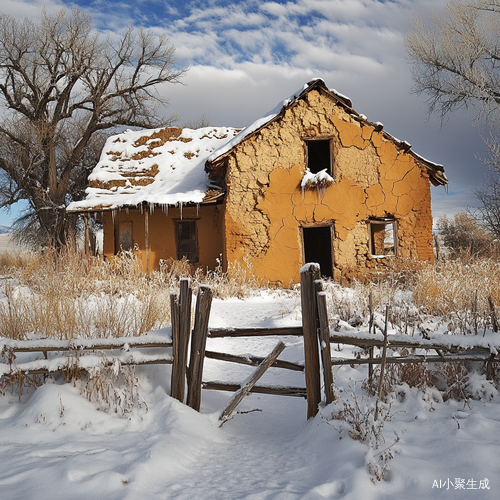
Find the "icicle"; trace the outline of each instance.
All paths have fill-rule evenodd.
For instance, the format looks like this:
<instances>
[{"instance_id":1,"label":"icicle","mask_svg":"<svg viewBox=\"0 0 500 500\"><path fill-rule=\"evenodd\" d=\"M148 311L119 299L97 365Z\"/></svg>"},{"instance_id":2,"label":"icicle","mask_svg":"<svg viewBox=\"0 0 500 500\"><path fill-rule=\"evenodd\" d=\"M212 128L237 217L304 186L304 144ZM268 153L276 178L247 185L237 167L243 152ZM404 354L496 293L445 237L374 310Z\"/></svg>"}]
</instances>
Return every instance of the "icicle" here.
<instances>
[{"instance_id":1,"label":"icicle","mask_svg":"<svg viewBox=\"0 0 500 500\"><path fill-rule=\"evenodd\" d=\"M113 224L115 219L116 213L116 208L112 209L112 216Z\"/></svg>"},{"instance_id":2,"label":"icicle","mask_svg":"<svg viewBox=\"0 0 500 500\"><path fill-rule=\"evenodd\" d=\"M143 213L143 205L141 202L140 207L140 212L142 216Z\"/></svg>"},{"instance_id":3,"label":"icicle","mask_svg":"<svg viewBox=\"0 0 500 500\"><path fill-rule=\"evenodd\" d=\"M154 212L154 203L150 202L149 203L149 210L150 214L153 214Z\"/></svg>"},{"instance_id":4,"label":"icicle","mask_svg":"<svg viewBox=\"0 0 500 500\"><path fill-rule=\"evenodd\" d=\"M183 217L182 214L183 216L182 212L183 208L182 202L179 202L180 213L180 217L181 221Z\"/></svg>"},{"instance_id":5,"label":"icicle","mask_svg":"<svg viewBox=\"0 0 500 500\"><path fill-rule=\"evenodd\" d=\"M196 208L197 212L196 210L197 215L195 216L199 217L199 212L200 204L198 203L196 204Z\"/></svg>"},{"instance_id":6,"label":"icicle","mask_svg":"<svg viewBox=\"0 0 500 500\"><path fill-rule=\"evenodd\" d=\"M127 206L125 209L126 214L128 215L129 213L129 209Z\"/></svg>"}]
</instances>

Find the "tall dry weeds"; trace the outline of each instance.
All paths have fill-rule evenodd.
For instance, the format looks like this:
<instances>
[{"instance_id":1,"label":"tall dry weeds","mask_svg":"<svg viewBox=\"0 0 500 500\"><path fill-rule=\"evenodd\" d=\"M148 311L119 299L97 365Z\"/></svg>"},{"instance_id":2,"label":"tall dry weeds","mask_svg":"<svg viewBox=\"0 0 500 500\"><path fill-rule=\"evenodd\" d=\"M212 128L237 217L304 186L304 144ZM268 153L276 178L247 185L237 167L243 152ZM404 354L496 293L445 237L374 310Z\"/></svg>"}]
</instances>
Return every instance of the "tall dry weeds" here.
<instances>
[{"instance_id":1,"label":"tall dry weeds","mask_svg":"<svg viewBox=\"0 0 500 500\"><path fill-rule=\"evenodd\" d=\"M476 259L464 262L459 260L447 261L441 261L434 265L427 265L417 273L413 294L415 305L420 309L431 315L440 317L449 322L448 328L451 333L466 334L479 332L491 326L491 312L488 300L490 296L494 305L500 305L500 262L489 259Z\"/></svg>"},{"instance_id":2,"label":"tall dry weeds","mask_svg":"<svg viewBox=\"0 0 500 500\"><path fill-rule=\"evenodd\" d=\"M214 291L214 296L220 298L249 296L263 284L254 276L251 265L247 262L232 264L227 272L223 272L220 261L215 270L204 273L202 269L192 267L186 259L180 261L170 260L161 262L160 269L147 276L142 271L141 252L123 252L109 260L84 255L69 246L59 251L47 249L42 252L26 254L15 254L10 258L4 256L0 263L3 274L9 277L4 284L4 300L0 302L0 330L5 337L23 339L29 334L62 339L81 338L100 338L139 335L168 325L170 321L170 291L178 289L180 278L189 277L195 294L200 284L210 284ZM20 286L12 286L13 279Z\"/></svg>"}]
</instances>

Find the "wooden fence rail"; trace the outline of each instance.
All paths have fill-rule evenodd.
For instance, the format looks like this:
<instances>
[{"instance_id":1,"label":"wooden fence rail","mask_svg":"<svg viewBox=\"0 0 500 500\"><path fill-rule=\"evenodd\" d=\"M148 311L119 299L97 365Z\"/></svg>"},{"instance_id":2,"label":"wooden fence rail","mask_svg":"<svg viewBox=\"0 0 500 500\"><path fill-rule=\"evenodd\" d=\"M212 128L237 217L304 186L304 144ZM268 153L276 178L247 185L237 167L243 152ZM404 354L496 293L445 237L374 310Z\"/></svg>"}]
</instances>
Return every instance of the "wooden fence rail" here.
<instances>
[{"instance_id":1,"label":"wooden fence rail","mask_svg":"<svg viewBox=\"0 0 500 500\"><path fill-rule=\"evenodd\" d=\"M155 364L173 364L173 359L170 352L165 352L166 348L172 347L172 339L156 336L126 337L111 339L90 339L56 340L51 339L20 341L10 340L1 341L1 356L5 362L0 364L0 376L22 373L27 375L46 374L61 372L76 367L84 370L98 366L111 366L117 362L122 366L148 365ZM45 358L22 362L18 362L15 353L42 353ZM155 352L141 352L145 348L154 348ZM118 351L119 353L112 352L106 355L102 351Z\"/></svg>"}]
</instances>

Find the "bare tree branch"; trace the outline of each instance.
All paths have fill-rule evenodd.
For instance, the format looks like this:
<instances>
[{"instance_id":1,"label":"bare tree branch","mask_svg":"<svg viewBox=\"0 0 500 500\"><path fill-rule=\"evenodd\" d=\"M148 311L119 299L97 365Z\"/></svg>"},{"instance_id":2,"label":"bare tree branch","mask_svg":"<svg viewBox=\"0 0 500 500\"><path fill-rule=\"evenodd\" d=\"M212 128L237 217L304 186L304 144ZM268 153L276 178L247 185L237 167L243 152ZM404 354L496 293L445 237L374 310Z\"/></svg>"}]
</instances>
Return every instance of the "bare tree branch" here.
<instances>
[{"instance_id":1,"label":"bare tree branch","mask_svg":"<svg viewBox=\"0 0 500 500\"><path fill-rule=\"evenodd\" d=\"M21 22L0 13L0 103L6 117L0 125L0 207L7 207L21 199L29 200L29 209L16 226L32 236L27 227L35 228L44 235L36 240L59 245L66 243L69 226L75 223L66 213L65 208L70 201L82 198L90 169L97 163L105 131L122 125L149 128L169 125L176 117L165 117L158 111L168 106L168 101L158 90L165 83L180 83L187 69L176 69L175 50L165 35L157 36L149 31L130 28L120 37L104 37L92 29L92 17L75 8L70 14L63 10L53 17L43 11L39 24L27 19Z\"/></svg>"}]
</instances>

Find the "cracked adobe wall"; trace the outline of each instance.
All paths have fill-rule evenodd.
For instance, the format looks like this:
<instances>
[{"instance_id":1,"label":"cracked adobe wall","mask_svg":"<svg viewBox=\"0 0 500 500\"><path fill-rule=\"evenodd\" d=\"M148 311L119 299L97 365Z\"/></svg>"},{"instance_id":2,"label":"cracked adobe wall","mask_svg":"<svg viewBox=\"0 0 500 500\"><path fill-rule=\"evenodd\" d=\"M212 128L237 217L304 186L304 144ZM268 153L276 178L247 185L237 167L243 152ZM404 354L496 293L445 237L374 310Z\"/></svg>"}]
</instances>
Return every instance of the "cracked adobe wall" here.
<instances>
[{"instance_id":1,"label":"cracked adobe wall","mask_svg":"<svg viewBox=\"0 0 500 500\"><path fill-rule=\"evenodd\" d=\"M398 257L432 261L433 257L432 246L432 221L430 199L430 182L425 166L370 125L346 113L330 96L314 90L286 110L284 115L235 147L228 159L226 181L228 190L224 223L226 258L229 262L248 258L256 275L285 284L299 281L299 270L303 260L300 226L332 224L334 229L333 246L335 276L362 277L387 266L388 258L373 259L370 254L367 220L371 217L394 216L397 220ZM306 169L306 149L303 137L332 138L334 163L333 171L334 183L323 189L301 189L301 181Z\"/></svg>"}]
</instances>

